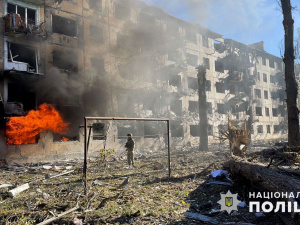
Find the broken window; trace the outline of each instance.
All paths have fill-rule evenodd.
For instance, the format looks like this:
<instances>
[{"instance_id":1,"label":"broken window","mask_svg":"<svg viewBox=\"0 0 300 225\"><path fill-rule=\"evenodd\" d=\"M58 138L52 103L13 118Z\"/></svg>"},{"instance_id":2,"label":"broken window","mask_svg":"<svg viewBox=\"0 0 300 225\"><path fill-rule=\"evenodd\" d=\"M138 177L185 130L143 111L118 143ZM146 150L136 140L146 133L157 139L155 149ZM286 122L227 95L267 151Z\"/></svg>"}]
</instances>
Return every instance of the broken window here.
<instances>
[{"instance_id":1,"label":"broken window","mask_svg":"<svg viewBox=\"0 0 300 225\"><path fill-rule=\"evenodd\" d=\"M13 4L7 3L7 13L17 13L17 6Z\"/></svg>"},{"instance_id":2,"label":"broken window","mask_svg":"<svg viewBox=\"0 0 300 225\"><path fill-rule=\"evenodd\" d=\"M60 69L68 71L77 72L78 70L78 56L75 52L59 51L53 51L53 66L54 66Z\"/></svg>"},{"instance_id":3,"label":"broken window","mask_svg":"<svg viewBox=\"0 0 300 225\"><path fill-rule=\"evenodd\" d=\"M102 0L88 0L90 10L91 9L92 9L102 12Z\"/></svg>"},{"instance_id":4,"label":"broken window","mask_svg":"<svg viewBox=\"0 0 300 225\"><path fill-rule=\"evenodd\" d=\"M199 106L197 101L189 101L189 108L188 108L190 112L198 112L199 110Z\"/></svg>"},{"instance_id":5,"label":"broken window","mask_svg":"<svg viewBox=\"0 0 300 225\"><path fill-rule=\"evenodd\" d=\"M177 87L180 87L181 85L181 76L179 75L170 75L169 78L169 85Z\"/></svg>"},{"instance_id":6,"label":"broken window","mask_svg":"<svg viewBox=\"0 0 300 225\"><path fill-rule=\"evenodd\" d=\"M268 117L270 116L269 109L270 108L265 107L265 116L269 116Z\"/></svg>"},{"instance_id":7,"label":"broken window","mask_svg":"<svg viewBox=\"0 0 300 225\"><path fill-rule=\"evenodd\" d=\"M27 10L27 24L30 24L35 25L36 23L36 10L28 9Z\"/></svg>"},{"instance_id":8,"label":"broken window","mask_svg":"<svg viewBox=\"0 0 300 225\"><path fill-rule=\"evenodd\" d=\"M36 94L33 92L32 92L25 90L23 86L19 84L15 83L8 83L7 87L8 91L7 103L8 102L18 102L23 104L23 108L22 109L26 111L34 109L36 106Z\"/></svg>"},{"instance_id":9,"label":"broken window","mask_svg":"<svg viewBox=\"0 0 300 225\"><path fill-rule=\"evenodd\" d=\"M197 44L197 36L195 31L191 30L186 29L188 30L186 30L186 35L185 35L187 40L196 44Z\"/></svg>"},{"instance_id":10,"label":"broken window","mask_svg":"<svg viewBox=\"0 0 300 225\"><path fill-rule=\"evenodd\" d=\"M130 8L124 5L116 4L115 5L115 17L120 20L126 20L130 18Z\"/></svg>"},{"instance_id":11,"label":"broken window","mask_svg":"<svg viewBox=\"0 0 300 225\"><path fill-rule=\"evenodd\" d=\"M218 82L216 82L216 89L217 93L225 93L225 87L224 83Z\"/></svg>"},{"instance_id":12,"label":"broken window","mask_svg":"<svg viewBox=\"0 0 300 225\"><path fill-rule=\"evenodd\" d=\"M170 110L174 112L174 113L178 115L182 115L182 101L180 100L173 100L170 105Z\"/></svg>"},{"instance_id":13,"label":"broken window","mask_svg":"<svg viewBox=\"0 0 300 225\"><path fill-rule=\"evenodd\" d=\"M266 65L266 58L264 57L262 57L262 64L265 65Z\"/></svg>"},{"instance_id":14,"label":"broken window","mask_svg":"<svg viewBox=\"0 0 300 225\"><path fill-rule=\"evenodd\" d=\"M259 134L263 133L263 125L258 125L257 128L257 133L259 133Z\"/></svg>"},{"instance_id":15,"label":"broken window","mask_svg":"<svg viewBox=\"0 0 300 225\"><path fill-rule=\"evenodd\" d=\"M206 86L205 87L206 91L211 91L211 81L210 80L206 80Z\"/></svg>"},{"instance_id":16,"label":"broken window","mask_svg":"<svg viewBox=\"0 0 300 225\"><path fill-rule=\"evenodd\" d=\"M188 78L188 88L195 90L198 90L198 79L197 78L189 77Z\"/></svg>"},{"instance_id":17,"label":"broken window","mask_svg":"<svg viewBox=\"0 0 300 225\"><path fill-rule=\"evenodd\" d=\"M97 74L101 75L105 75L106 73L104 64L104 60L100 58L100 59L96 57L92 57L94 58L91 58L91 65L93 69L97 71Z\"/></svg>"},{"instance_id":18,"label":"broken window","mask_svg":"<svg viewBox=\"0 0 300 225\"><path fill-rule=\"evenodd\" d=\"M275 64L274 60L269 59L271 60L269 60L269 65L271 68L275 68Z\"/></svg>"},{"instance_id":19,"label":"broken window","mask_svg":"<svg viewBox=\"0 0 300 225\"><path fill-rule=\"evenodd\" d=\"M273 117L278 117L278 112L277 108L272 108L272 111Z\"/></svg>"},{"instance_id":20,"label":"broken window","mask_svg":"<svg viewBox=\"0 0 300 225\"><path fill-rule=\"evenodd\" d=\"M208 114L212 114L212 103L211 102L207 102L207 112Z\"/></svg>"},{"instance_id":21,"label":"broken window","mask_svg":"<svg viewBox=\"0 0 300 225\"><path fill-rule=\"evenodd\" d=\"M210 63L209 58L205 58L204 56L203 61L203 63L204 67L208 70L210 70Z\"/></svg>"},{"instance_id":22,"label":"broken window","mask_svg":"<svg viewBox=\"0 0 300 225\"><path fill-rule=\"evenodd\" d=\"M93 140L104 140L105 138L105 124L103 123L94 123L93 126Z\"/></svg>"},{"instance_id":23,"label":"broken window","mask_svg":"<svg viewBox=\"0 0 300 225\"><path fill-rule=\"evenodd\" d=\"M261 90L259 89L255 89L255 97L260 98L261 98Z\"/></svg>"},{"instance_id":24,"label":"broken window","mask_svg":"<svg viewBox=\"0 0 300 225\"><path fill-rule=\"evenodd\" d=\"M103 29L99 27L92 25L90 25L90 37L95 40L100 44L104 43L103 42Z\"/></svg>"},{"instance_id":25,"label":"broken window","mask_svg":"<svg viewBox=\"0 0 300 225\"><path fill-rule=\"evenodd\" d=\"M263 82L267 82L267 74L263 73Z\"/></svg>"},{"instance_id":26,"label":"broken window","mask_svg":"<svg viewBox=\"0 0 300 225\"><path fill-rule=\"evenodd\" d=\"M200 135L200 126L198 125L190 125L190 135L194 137L199 137Z\"/></svg>"},{"instance_id":27,"label":"broken window","mask_svg":"<svg viewBox=\"0 0 300 225\"><path fill-rule=\"evenodd\" d=\"M215 61L215 71L219 72L224 73L224 67L223 63L219 61Z\"/></svg>"},{"instance_id":28,"label":"broken window","mask_svg":"<svg viewBox=\"0 0 300 225\"><path fill-rule=\"evenodd\" d=\"M9 3L7 3L7 13L11 13L19 14L22 20L26 25L30 24L31 25L36 25L36 10L30 8L22 7L22 6Z\"/></svg>"},{"instance_id":29,"label":"broken window","mask_svg":"<svg viewBox=\"0 0 300 225\"><path fill-rule=\"evenodd\" d=\"M202 36L202 43L203 47L204 47L208 48L209 46L209 42L208 37L204 36Z\"/></svg>"},{"instance_id":30,"label":"broken window","mask_svg":"<svg viewBox=\"0 0 300 225\"><path fill-rule=\"evenodd\" d=\"M264 91L264 99L268 99L268 91Z\"/></svg>"},{"instance_id":31,"label":"broken window","mask_svg":"<svg viewBox=\"0 0 300 225\"><path fill-rule=\"evenodd\" d=\"M25 21L25 11L26 11L24 7L18 6L17 7L17 14L21 14L20 15L23 21Z\"/></svg>"},{"instance_id":32,"label":"broken window","mask_svg":"<svg viewBox=\"0 0 300 225\"><path fill-rule=\"evenodd\" d=\"M55 15L52 15L52 31L53 33L57 33L69 36L77 36L77 22L74 20L73 20Z\"/></svg>"},{"instance_id":33,"label":"broken window","mask_svg":"<svg viewBox=\"0 0 300 225\"><path fill-rule=\"evenodd\" d=\"M188 64L192 66L196 66L194 67L198 66L198 57L197 55L189 54L187 52L186 57L187 64Z\"/></svg>"},{"instance_id":34,"label":"broken window","mask_svg":"<svg viewBox=\"0 0 300 225\"><path fill-rule=\"evenodd\" d=\"M280 132L280 126L278 125L274 125L274 134L279 134Z\"/></svg>"},{"instance_id":35,"label":"broken window","mask_svg":"<svg viewBox=\"0 0 300 225\"><path fill-rule=\"evenodd\" d=\"M270 134L271 132L270 125L265 126L267 127L267 133Z\"/></svg>"},{"instance_id":36,"label":"broken window","mask_svg":"<svg viewBox=\"0 0 300 225\"><path fill-rule=\"evenodd\" d=\"M225 109L225 105L223 104L218 103L217 106L217 110L219 114L226 114Z\"/></svg>"},{"instance_id":37,"label":"broken window","mask_svg":"<svg viewBox=\"0 0 300 225\"><path fill-rule=\"evenodd\" d=\"M38 72L37 59L37 50L31 47L13 43L9 43L8 41L8 61L11 62L19 62L27 64L27 71L32 72Z\"/></svg>"},{"instance_id":38,"label":"broken window","mask_svg":"<svg viewBox=\"0 0 300 225\"><path fill-rule=\"evenodd\" d=\"M256 107L256 116L262 116L262 107Z\"/></svg>"}]
</instances>

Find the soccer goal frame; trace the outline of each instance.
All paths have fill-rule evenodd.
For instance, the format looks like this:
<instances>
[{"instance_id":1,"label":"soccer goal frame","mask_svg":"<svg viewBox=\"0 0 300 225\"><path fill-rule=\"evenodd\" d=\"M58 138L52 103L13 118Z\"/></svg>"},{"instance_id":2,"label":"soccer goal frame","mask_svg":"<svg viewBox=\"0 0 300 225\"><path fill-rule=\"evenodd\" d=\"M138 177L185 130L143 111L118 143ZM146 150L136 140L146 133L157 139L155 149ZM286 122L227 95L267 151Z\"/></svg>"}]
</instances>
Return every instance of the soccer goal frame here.
<instances>
[{"instance_id":1,"label":"soccer goal frame","mask_svg":"<svg viewBox=\"0 0 300 225\"><path fill-rule=\"evenodd\" d=\"M90 127L89 134L89 138L87 134L88 126L88 121L91 120L108 120L115 121L113 120L120 121L152 121L157 122L155 121L167 122L167 134L168 154L168 175L170 178L171 174L171 164L170 145L170 121L169 119L161 118L132 118L112 117L84 117L84 156L83 175L83 179L85 190L87 190L87 165L88 151L89 139L91 131L91 127L89 126Z\"/></svg>"}]
</instances>

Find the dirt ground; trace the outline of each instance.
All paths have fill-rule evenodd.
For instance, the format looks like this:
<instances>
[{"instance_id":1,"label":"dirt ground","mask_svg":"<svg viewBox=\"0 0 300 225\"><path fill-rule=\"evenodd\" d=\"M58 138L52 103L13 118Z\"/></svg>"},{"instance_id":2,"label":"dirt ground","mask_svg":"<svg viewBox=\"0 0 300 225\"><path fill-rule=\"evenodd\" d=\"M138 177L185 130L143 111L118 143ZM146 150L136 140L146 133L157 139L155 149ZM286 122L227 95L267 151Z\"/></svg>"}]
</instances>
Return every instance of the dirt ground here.
<instances>
[{"instance_id":1,"label":"dirt ground","mask_svg":"<svg viewBox=\"0 0 300 225\"><path fill-rule=\"evenodd\" d=\"M211 224L188 218L183 214L187 212L200 213L214 219L219 224L281 224L280 220L273 214L259 216L254 213L249 213L249 206L239 207L239 212L229 213L220 210L221 206L217 203L220 199L220 193L225 193L229 190L233 193L238 193L238 199L247 203L248 183L236 182L234 177L227 178L223 177L216 179L211 177L211 171L221 168L224 161L228 158L229 152L222 149L216 149L211 152L201 152L194 150L173 152L171 159L171 178L168 178L167 156L166 152L156 152L149 154L139 154L135 161L136 168L127 168L125 157L118 158L113 155L107 159L106 168L100 157L91 159L88 166L88 186L87 195L85 195L82 180L82 161L78 159L59 161L55 163L44 163L21 165L5 165L0 168L0 184L12 184L10 188L0 188L0 224L37 224L64 212L76 206L80 208L49 224ZM15 197L9 197L9 190L24 183L29 183L30 188ZM62 176L52 177L66 172L70 172ZM216 180L225 184L213 184Z\"/></svg>"}]
</instances>

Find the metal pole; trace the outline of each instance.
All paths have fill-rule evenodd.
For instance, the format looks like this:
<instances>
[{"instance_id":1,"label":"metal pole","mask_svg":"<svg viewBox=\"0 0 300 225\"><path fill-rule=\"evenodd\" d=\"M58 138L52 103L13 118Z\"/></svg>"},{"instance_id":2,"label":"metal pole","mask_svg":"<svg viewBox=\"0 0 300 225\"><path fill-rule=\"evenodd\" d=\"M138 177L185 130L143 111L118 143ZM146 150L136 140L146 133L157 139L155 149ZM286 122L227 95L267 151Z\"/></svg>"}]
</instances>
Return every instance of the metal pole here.
<instances>
[{"instance_id":1,"label":"metal pole","mask_svg":"<svg viewBox=\"0 0 300 225\"><path fill-rule=\"evenodd\" d=\"M83 174L83 178L85 194L87 193L87 120L85 116L84 121L84 157Z\"/></svg>"},{"instance_id":2,"label":"metal pole","mask_svg":"<svg viewBox=\"0 0 300 225\"><path fill-rule=\"evenodd\" d=\"M131 121L129 120L142 121L167 121L170 119L162 118L163 119L155 118L130 118L114 117L84 117L88 120L127 120Z\"/></svg>"},{"instance_id":3,"label":"metal pole","mask_svg":"<svg viewBox=\"0 0 300 225\"><path fill-rule=\"evenodd\" d=\"M92 126L89 126L89 133L87 143L87 154L88 152L89 147L91 132Z\"/></svg>"},{"instance_id":4,"label":"metal pole","mask_svg":"<svg viewBox=\"0 0 300 225\"><path fill-rule=\"evenodd\" d=\"M88 149L88 145L90 141L90 135L92 126L88 126L87 125L88 120L122 120L149 121L166 121L167 123L167 132L168 138L167 136L168 144L168 162L169 178L171 175L171 166L170 147L170 123L169 119L164 118L158 119L160 118L131 118L111 117L84 117L84 156L83 175L83 179L85 191L85 195L87 192L87 165ZM87 129L88 127L90 128L89 137L87 137Z\"/></svg>"},{"instance_id":5,"label":"metal pole","mask_svg":"<svg viewBox=\"0 0 300 225\"><path fill-rule=\"evenodd\" d=\"M171 176L171 165L170 150L170 122L171 121L167 120L167 132L168 148L168 163L169 177Z\"/></svg>"}]
</instances>

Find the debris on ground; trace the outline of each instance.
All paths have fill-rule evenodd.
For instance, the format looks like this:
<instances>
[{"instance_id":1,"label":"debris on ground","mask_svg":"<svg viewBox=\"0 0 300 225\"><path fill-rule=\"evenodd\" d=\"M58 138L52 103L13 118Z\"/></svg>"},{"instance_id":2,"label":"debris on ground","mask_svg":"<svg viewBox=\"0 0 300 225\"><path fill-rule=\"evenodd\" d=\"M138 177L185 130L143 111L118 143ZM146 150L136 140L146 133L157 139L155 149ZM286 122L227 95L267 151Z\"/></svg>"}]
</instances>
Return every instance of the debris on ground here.
<instances>
[{"instance_id":1,"label":"debris on ground","mask_svg":"<svg viewBox=\"0 0 300 225\"><path fill-rule=\"evenodd\" d=\"M168 177L166 152L153 151L149 153L137 154L135 164L136 168L124 169L127 163L125 159L107 161L105 165L101 164L97 158L90 159L88 166L88 186L86 193L82 181L82 168L83 164L81 160L72 160L58 161L54 163L44 162L20 165L4 165L0 170L0 224L45 224L49 223L66 224L218 224L280 224L291 219L291 215L280 215L249 212L247 194L256 189L255 182L259 182L261 188L268 190L292 190L294 185L300 186L299 175L299 161L292 162L288 160L278 165L279 159L274 159L270 165L270 159L253 155L243 159L234 157L229 160L230 150L224 151L224 146L211 152L201 152L197 150L183 151L172 151L171 166L172 177ZM221 198L220 194L227 193L228 189L232 193L237 193L239 202L238 211L234 211L229 214L222 210L218 202ZM282 183L266 181L268 174L277 174ZM24 189L10 199L12 190L22 187L25 183Z\"/></svg>"}]
</instances>

